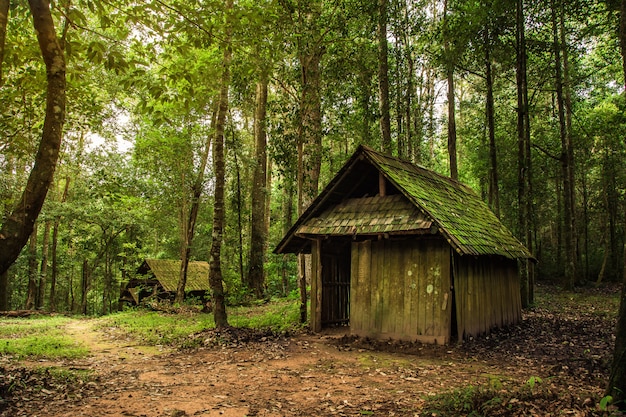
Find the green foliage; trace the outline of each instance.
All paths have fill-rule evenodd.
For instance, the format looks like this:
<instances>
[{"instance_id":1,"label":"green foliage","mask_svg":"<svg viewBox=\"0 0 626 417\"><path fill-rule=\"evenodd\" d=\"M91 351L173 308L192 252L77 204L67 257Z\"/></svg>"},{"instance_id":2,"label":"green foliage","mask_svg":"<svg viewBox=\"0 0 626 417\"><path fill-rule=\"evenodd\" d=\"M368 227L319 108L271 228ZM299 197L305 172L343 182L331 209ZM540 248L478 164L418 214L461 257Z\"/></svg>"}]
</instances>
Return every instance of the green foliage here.
<instances>
[{"instance_id":1,"label":"green foliage","mask_svg":"<svg viewBox=\"0 0 626 417\"><path fill-rule=\"evenodd\" d=\"M19 360L28 359L73 359L85 357L89 354L89 350L81 345L76 343L73 338L65 333L63 327L69 319L57 317L47 318L21 319L0 319L0 354L7 355Z\"/></svg>"},{"instance_id":2,"label":"green foliage","mask_svg":"<svg viewBox=\"0 0 626 417\"><path fill-rule=\"evenodd\" d=\"M600 400L599 405L601 411L608 411L608 407L612 404L613 400L613 397L609 395L607 395Z\"/></svg>"}]
</instances>

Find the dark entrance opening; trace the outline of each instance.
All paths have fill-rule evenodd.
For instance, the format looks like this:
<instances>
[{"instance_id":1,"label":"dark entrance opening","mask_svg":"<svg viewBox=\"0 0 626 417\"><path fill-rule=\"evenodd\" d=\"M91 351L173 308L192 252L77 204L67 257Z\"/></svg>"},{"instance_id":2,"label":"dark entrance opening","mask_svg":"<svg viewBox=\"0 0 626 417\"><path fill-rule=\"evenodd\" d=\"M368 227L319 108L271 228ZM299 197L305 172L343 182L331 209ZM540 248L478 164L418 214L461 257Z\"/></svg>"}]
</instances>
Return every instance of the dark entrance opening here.
<instances>
[{"instance_id":1,"label":"dark entrance opening","mask_svg":"<svg viewBox=\"0 0 626 417\"><path fill-rule=\"evenodd\" d=\"M349 325L350 285L351 255L351 241L346 239L342 239L335 241L327 241L322 244L322 253L321 257L322 267L322 292L321 323L322 327L343 326Z\"/></svg>"}]
</instances>

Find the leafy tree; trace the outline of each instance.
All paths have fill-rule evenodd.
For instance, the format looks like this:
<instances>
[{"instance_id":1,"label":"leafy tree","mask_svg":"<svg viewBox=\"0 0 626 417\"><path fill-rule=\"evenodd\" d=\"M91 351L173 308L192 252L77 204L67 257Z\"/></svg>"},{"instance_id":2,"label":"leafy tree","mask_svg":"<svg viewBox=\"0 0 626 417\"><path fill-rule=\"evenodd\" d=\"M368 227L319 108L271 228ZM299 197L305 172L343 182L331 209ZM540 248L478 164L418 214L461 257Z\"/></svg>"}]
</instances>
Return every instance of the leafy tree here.
<instances>
[{"instance_id":1,"label":"leafy tree","mask_svg":"<svg viewBox=\"0 0 626 417\"><path fill-rule=\"evenodd\" d=\"M20 200L3 223L0 229L0 275L4 275L8 268L17 258L32 232L34 223L43 205L49 187L52 182L60 147L63 125L65 118L65 89L66 85L65 74L66 69L63 49L57 37L49 6L45 1L30 0L29 4L33 19L33 23L41 51L46 67L47 78L46 111L42 131L42 135L34 165ZM7 282L0 282L0 293L7 294ZM3 296L0 300L0 310L7 309L7 303Z\"/></svg>"}]
</instances>

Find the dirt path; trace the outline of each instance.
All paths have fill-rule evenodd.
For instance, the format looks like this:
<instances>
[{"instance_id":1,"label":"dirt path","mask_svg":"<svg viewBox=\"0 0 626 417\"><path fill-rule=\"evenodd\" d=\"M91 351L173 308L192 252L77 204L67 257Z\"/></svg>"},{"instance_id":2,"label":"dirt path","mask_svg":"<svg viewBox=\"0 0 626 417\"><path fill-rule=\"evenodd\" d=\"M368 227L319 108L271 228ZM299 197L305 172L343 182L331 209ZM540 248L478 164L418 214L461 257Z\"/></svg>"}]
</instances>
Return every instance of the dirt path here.
<instances>
[{"instance_id":1,"label":"dirt path","mask_svg":"<svg viewBox=\"0 0 626 417\"><path fill-rule=\"evenodd\" d=\"M518 410L523 406L523 412L496 415L565 415L580 416L595 415L594 407L602 391L606 369L603 364L609 352L590 356L588 344L604 349L597 341L608 336L590 331L603 327L596 323L572 322L570 329L566 321L545 322L545 318L528 316L520 326L473 343L447 347L360 340L334 334L321 336L304 334L286 338L260 338L251 342L238 342L186 351L141 346L129 339L111 336L111 331L95 327L95 321L77 320L67 324L66 332L91 349L90 358L50 365L77 370L91 370L93 376L84 389L57 393L51 388L46 390L47 397L20 405L12 416L135 416L156 417L205 416L404 416L438 415L426 410L425 403L429 396L471 386L488 387L502 393L503 409ZM519 396L529 380L543 381L541 389L549 394L542 402ZM571 334L579 329L592 332L585 338L573 339ZM568 334L569 346L558 338Z\"/></svg>"}]
</instances>

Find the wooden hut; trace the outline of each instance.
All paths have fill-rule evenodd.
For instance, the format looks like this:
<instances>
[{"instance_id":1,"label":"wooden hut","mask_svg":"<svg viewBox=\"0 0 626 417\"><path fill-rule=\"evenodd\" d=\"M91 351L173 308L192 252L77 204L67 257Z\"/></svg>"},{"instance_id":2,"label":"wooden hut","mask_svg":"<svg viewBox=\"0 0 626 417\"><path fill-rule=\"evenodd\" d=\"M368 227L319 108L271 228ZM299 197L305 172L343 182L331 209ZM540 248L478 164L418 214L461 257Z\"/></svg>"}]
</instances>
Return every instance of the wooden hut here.
<instances>
[{"instance_id":1,"label":"wooden hut","mask_svg":"<svg viewBox=\"0 0 626 417\"><path fill-rule=\"evenodd\" d=\"M180 275L181 261L177 260L151 259L145 259L137 271L137 277L130 280L125 286L121 292L120 301L127 302L132 305L138 305L144 299L148 297L153 297L159 300L174 300ZM207 262L196 261L189 263L185 290L186 296L192 296L205 300L206 294L210 289L208 278L209 266Z\"/></svg>"},{"instance_id":2,"label":"wooden hut","mask_svg":"<svg viewBox=\"0 0 626 417\"><path fill-rule=\"evenodd\" d=\"M301 216L276 247L275 253L311 253L311 307L310 324L313 331L336 325L349 325L352 334L369 337L403 339L442 344L487 332L493 328L515 323L522 319L518 259L533 258L528 250L508 231L480 198L467 186L411 163L381 154L361 145L326 187Z\"/></svg>"}]
</instances>

